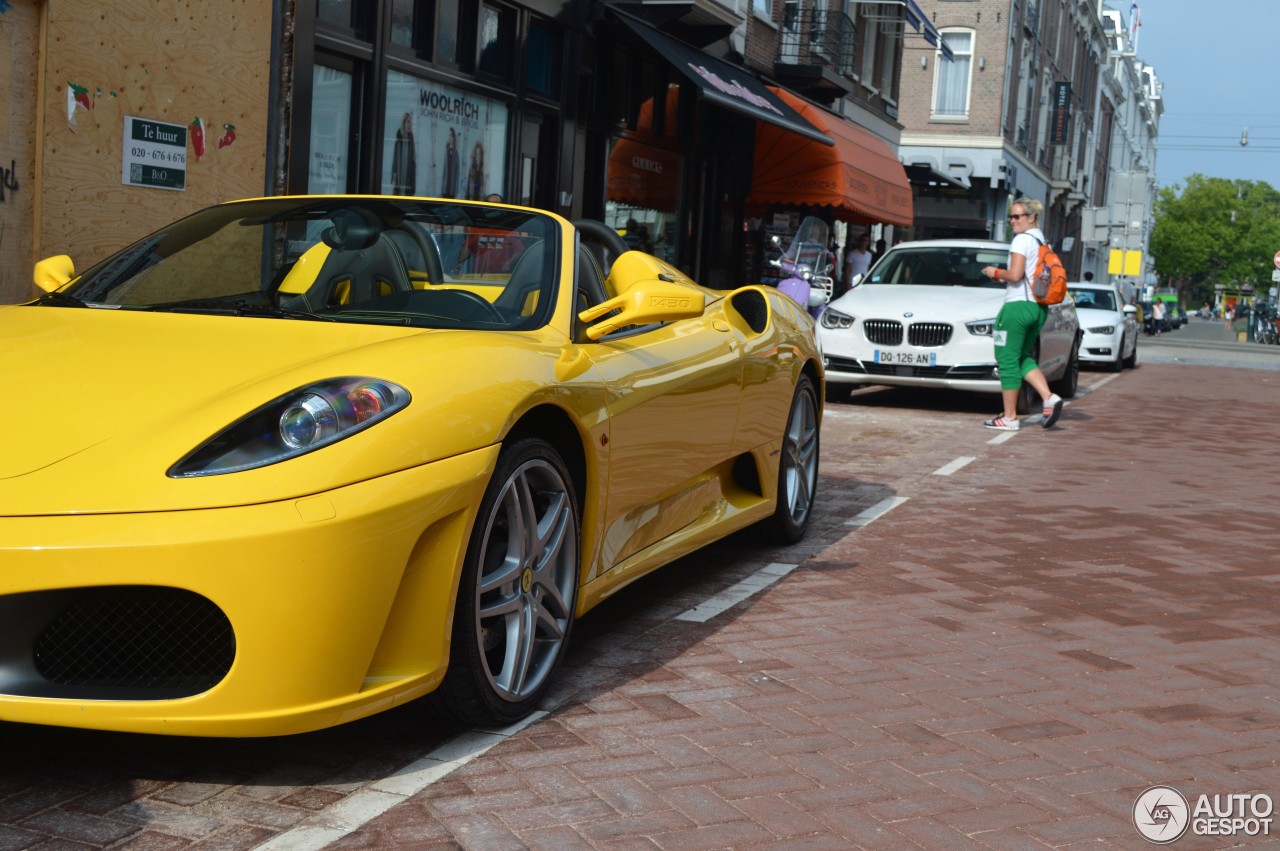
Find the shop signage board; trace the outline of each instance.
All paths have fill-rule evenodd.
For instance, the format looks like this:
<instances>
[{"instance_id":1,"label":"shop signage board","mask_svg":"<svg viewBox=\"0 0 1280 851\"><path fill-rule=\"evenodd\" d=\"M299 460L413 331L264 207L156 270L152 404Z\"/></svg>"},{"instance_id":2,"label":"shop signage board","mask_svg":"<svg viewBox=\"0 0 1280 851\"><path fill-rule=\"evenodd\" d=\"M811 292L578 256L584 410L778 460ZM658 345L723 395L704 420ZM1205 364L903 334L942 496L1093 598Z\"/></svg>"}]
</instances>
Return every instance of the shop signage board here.
<instances>
[{"instance_id":1,"label":"shop signage board","mask_svg":"<svg viewBox=\"0 0 1280 851\"><path fill-rule=\"evenodd\" d=\"M124 122L122 156L122 183L126 185L184 191L186 182L187 126L130 116L126 116Z\"/></svg>"}]
</instances>

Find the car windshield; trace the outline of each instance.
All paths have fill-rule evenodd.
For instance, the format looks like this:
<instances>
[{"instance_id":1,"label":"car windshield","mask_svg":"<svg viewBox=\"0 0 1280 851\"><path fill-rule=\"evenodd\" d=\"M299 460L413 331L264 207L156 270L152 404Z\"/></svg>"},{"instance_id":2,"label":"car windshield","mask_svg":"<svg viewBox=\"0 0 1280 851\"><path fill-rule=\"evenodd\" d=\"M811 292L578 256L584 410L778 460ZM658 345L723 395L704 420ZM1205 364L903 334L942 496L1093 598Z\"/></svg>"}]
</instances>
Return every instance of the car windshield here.
<instances>
[{"instance_id":1,"label":"car windshield","mask_svg":"<svg viewBox=\"0 0 1280 851\"><path fill-rule=\"evenodd\" d=\"M986 266L1006 266L1009 256L1007 246L900 246L892 250L871 269L866 280L872 284L958 286L1005 289L1005 284L986 278L981 271Z\"/></svg>"},{"instance_id":2,"label":"car windshield","mask_svg":"<svg viewBox=\"0 0 1280 851\"><path fill-rule=\"evenodd\" d=\"M1087 308L1105 310L1117 310L1114 294L1106 290L1076 289L1069 288L1069 292L1077 308Z\"/></svg>"},{"instance_id":3,"label":"car windshield","mask_svg":"<svg viewBox=\"0 0 1280 851\"><path fill-rule=\"evenodd\" d=\"M434 328L527 329L547 323L554 300L558 225L553 218L535 211L448 201L314 196L236 202L209 208L183 219L104 260L40 304L102 306L141 311L167 311L278 318L296 318Z\"/></svg>"}]
</instances>

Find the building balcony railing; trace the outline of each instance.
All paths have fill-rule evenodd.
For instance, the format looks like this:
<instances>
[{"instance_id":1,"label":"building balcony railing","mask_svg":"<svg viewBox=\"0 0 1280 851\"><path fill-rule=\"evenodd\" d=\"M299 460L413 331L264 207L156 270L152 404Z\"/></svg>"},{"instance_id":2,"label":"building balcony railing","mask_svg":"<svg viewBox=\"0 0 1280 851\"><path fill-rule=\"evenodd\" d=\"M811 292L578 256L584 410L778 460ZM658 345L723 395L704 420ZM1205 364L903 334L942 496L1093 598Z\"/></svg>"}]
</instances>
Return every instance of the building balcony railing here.
<instances>
[{"instance_id":1,"label":"building balcony railing","mask_svg":"<svg viewBox=\"0 0 1280 851\"><path fill-rule=\"evenodd\" d=\"M781 65L804 65L821 66L846 77L852 77L854 72L855 28L853 21L845 14L823 8L796 9L788 7L779 35L777 61Z\"/></svg>"},{"instance_id":2,"label":"building balcony railing","mask_svg":"<svg viewBox=\"0 0 1280 851\"><path fill-rule=\"evenodd\" d=\"M778 35L778 46L774 68L775 75L785 86L815 101L828 102L854 91L854 71L855 29L853 21L845 14L823 8L799 8L799 3L788 3Z\"/></svg>"}]
</instances>

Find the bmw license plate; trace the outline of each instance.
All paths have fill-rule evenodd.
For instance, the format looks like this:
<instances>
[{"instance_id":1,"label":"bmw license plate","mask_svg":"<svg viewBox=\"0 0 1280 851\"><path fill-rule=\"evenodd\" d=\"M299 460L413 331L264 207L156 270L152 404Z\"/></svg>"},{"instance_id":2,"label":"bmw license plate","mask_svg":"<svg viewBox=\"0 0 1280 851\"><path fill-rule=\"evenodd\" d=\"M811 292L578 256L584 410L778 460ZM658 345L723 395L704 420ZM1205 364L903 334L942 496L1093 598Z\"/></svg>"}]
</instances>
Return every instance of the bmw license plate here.
<instances>
[{"instance_id":1,"label":"bmw license plate","mask_svg":"<svg viewBox=\"0 0 1280 851\"><path fill-rule=\"evenodd\" d=\"M936 367L936 352L913 352L875 349L874 354L874 363L881 364L922 366Z\"/></svg>"}]
</instances>

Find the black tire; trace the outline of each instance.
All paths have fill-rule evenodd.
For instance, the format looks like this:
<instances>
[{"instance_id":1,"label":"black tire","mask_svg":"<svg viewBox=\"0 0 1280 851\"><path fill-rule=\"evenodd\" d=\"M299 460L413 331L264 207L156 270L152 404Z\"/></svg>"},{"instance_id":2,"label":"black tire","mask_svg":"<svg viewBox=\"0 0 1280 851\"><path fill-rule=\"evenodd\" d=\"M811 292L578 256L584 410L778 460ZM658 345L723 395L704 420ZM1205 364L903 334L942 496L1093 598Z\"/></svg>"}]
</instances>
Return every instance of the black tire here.
<instances>
[{"instance_id":1,"label":"black tire","mask_svg":"<svg viewBox=\"0 0 1280 851\"><path fill-rule=\"evenodd\" d=\"M1117 373L1123 369L1123 359L1121 353L1117 353L1115 360L1107 364L1107 371Z\"/></svg>"},{"instance_id":2,"label":"black tire","mask_svg":"<svg viewBox=\"0 0 1280 851\"><path fill-rule=\"evenodd\" d=\"M806 375L802 375L797 385L784 432L779 462L775 509L773 515L760 523L759 530L765 541L774 544L791 544L803 539L810 522L817 489L820 436L817 395L813 381Z\"/></svg>"},{"instance_id":3,"label":"black tire","mask_svg":"<svg viewBox=\"0 0 1280 851\"><path fill-rule=\"evenodd\" d=\"M1075 398L1078 387L1079 365L1079 350L1081 339L1078 335L1073 343L1068 363L1062 377L1049 385L1052 392L1065 399Z\"/></svg>"},{"instance_id":4,"label":"black tire","mask_svg":"<svg viewBox=\"0 0 1280 851\"><path fill-rule=\"evenodd\" d=\"M454 720L473 726L513 724L533 711L547 690L567 648L573 624L579 576L580 516L572 479L562 459L551 445L538 438L521 438L504 447L480 505L465 558L454 615L449 666L440 689L432 697L436 709Z\"/></svg>"}]
</instances>

